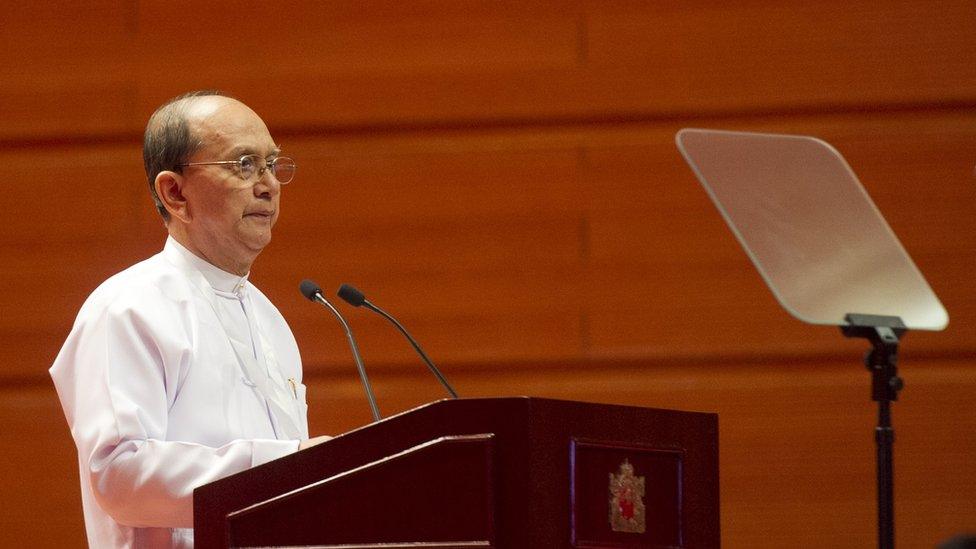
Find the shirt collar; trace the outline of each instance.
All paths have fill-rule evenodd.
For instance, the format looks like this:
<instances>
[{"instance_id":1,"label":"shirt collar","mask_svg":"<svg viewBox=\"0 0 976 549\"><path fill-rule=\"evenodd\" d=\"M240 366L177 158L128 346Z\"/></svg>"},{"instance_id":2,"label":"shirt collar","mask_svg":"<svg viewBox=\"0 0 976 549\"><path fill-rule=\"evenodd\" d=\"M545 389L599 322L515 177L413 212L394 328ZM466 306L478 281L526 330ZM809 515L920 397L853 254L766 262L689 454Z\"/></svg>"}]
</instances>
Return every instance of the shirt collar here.
<instances>
[{"instance_id":1,"label":"shirt collar","mask_svg":"<svg viewBox=\"0 0 976 549\"><path fill-rule=\"evenodd\" d=\"M224 271L192 253L169 235L164 247L164 253L173 263L179 267L191 269L200 272L212 288L217 291L241 295L246 285L249 273L241 276Z\"/></svg>"}]
</instances>

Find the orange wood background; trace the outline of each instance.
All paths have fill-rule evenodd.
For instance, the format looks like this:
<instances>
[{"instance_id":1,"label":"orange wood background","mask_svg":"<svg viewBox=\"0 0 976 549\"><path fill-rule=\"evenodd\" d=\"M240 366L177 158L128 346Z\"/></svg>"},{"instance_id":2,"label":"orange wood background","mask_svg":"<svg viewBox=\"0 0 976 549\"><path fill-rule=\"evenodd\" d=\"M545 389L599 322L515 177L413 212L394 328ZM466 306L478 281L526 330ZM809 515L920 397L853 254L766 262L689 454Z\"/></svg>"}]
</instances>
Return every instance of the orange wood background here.
<instances>
[{"instance_id":1,"label":"orange wood background","mask_svg":"<svg viewBox=\"0 0 976 549\"><path fill-rule=\"evenodd\" d=\"M277 304L296 332L306 366L313 432L336 433L361 425L370 418L339 326L296 292L299 279L313 277L329 290L351 281L407 325L464 396L532 395L720 413L722 532L725 547L872 547L875 543L873 405L861 357L865 344L794 320L779 307L677 152L673 133L686 126L809 134L828 140L843 153L950 313L948 330L907 335L900 368L907 385L895 407L896 534L900 547L929 547L959 532L976 531L976 414L971 403L976 387L976 177L976 6L971 2L814 1L798 2L469 1L101 2L46 7L5 1L0 14L0 182L5 194L0 253L0 546L82 546L84 537L74 449L47 371L85 296L107 276L159 250L165 234L146 192L140 153L142 127L159 102L189 89L217 86L257 109L302 169L286 191L274 241L257 262L252 278ZM393 329L366 313L347 309L386 415L442 396L437 386Z\"/></svg>"}]
</instances>

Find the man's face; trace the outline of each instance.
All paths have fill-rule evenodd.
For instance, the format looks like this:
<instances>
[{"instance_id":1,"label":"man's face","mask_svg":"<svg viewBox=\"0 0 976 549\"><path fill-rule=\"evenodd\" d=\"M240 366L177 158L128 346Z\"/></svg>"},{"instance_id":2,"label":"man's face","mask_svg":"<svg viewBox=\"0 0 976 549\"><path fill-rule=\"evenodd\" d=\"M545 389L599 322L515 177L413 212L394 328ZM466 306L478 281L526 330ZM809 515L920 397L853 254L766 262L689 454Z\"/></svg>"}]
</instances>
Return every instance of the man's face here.
<instances>
[{"instance_id":1,"label":"man's face","mask_svg":"<svg viewBox=\"0 0 976 549\"><path fill-rule=\"evenodd\" d=\"M244 181L234 165L208 165L184 167L183 195L186 199L189 216L186 231L194 249L211 263L227 271L245 274L258 253L271 241L271 232L279 214L280 184L269 171ZM239 159L243 155L254 154L271 161L279 151L262 120L250 109L238 101L223 97L206 97L195 101L189 108L190 134L204 145L188 159L188 163Z\"/></svg>"}]
</instances>

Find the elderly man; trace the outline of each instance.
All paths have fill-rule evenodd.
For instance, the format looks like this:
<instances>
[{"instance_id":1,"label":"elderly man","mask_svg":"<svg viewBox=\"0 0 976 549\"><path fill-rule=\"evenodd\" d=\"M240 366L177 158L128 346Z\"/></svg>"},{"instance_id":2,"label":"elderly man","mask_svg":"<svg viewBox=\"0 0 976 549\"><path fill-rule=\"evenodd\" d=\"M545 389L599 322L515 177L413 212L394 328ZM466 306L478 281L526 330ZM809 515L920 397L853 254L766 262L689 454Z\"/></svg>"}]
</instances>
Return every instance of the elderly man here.
<instances>
[{"instance_id":1,"label":"elderly man","mask_svg":"<svg viewBox=\"0 0 976 549\"><path fill-rule=\"evenodd\" d=\"M183 547L192 545L192 492L195 487L285 455L328 438L308 439L305 392L298 348L289 327L273 304L247 280L253 262L269 241L279 213L281 188L295 176L296 164L282 154L262 120L243 103L215 92L193 92L167 102L151 116L144 137L144 159L151 193L169 234L162 252L106 280L85 302L63 347L50 370L78 451L82 497L89 542L93 547Z\"/></svg>"}]
</instances>

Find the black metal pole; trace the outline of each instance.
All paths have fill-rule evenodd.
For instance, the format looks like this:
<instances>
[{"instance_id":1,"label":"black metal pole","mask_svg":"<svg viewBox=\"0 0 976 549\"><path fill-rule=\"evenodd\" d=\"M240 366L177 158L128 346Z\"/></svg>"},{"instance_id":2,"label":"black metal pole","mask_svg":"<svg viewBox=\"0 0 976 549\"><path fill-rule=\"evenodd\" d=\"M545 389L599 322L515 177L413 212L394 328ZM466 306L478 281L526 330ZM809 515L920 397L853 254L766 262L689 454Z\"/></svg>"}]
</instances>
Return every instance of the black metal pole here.
<instances>
[{"instance_id":1,"label":"black metal pole","mask_svg":"<svg viewBox=\"0 0 976 549\"><path fill-rule=\"evenodd\" d=\"M876 430L878 526L878 545L880 549L894 549L894 506L893 483L893 453L894 431L891 425L890 402L882 399L879 403L879 420Z\"/></svg>"},{"instance_id":2,"label":"black metal pole","mask_svg":"<svg viewBox=\"0 0 976 549\"><path fill-rule=\"evenodd\" d=\"M894 549L894 532L893 455L894 431L891 420L891 402L897 400L898 393L904 384L897 374L897 336L887 328L878 328L879 336L872 339L873 350L869 351L865 360L867 367L872 374L872 399L878 402L878 424L875 431L877 471L878 539L879 549Z\"/></svg>"},{"instance_id":3,"label":"black metal pole","mask_svg":"<svg viewBox=\"0 0 976 549\"><path fill-rule=\"evenodd\" d=\"M876 449L878 544L879 549L894 549L894 532L893 455L894 431L891 420L891 402L897 400L899 391L903 388L903 381L897 376L897 351L900 338L907 330L899 317L849 314L844 318L849 324L841 328L845 336L865 338L871 342L873 348L865 355L865 363L872 376L872 399L878 402L878 424L875 430Z\"/></svg>"}]
</instances>

